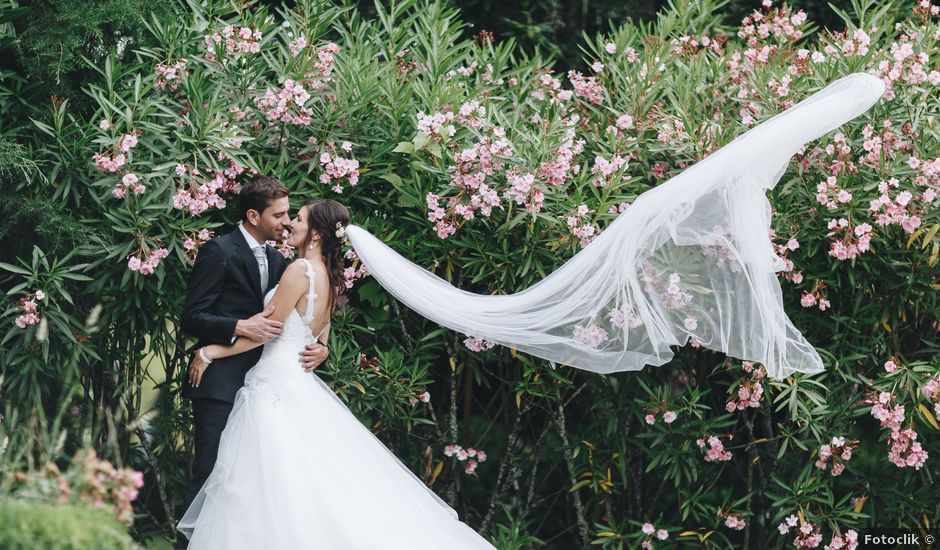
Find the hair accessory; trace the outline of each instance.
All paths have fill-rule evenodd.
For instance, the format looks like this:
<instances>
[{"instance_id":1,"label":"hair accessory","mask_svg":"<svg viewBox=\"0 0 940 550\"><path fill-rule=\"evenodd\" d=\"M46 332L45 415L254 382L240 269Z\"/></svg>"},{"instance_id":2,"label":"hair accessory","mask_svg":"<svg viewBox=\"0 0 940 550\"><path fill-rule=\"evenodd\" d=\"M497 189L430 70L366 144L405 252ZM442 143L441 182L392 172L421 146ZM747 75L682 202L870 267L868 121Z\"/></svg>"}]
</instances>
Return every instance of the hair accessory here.
<instances>
[{"instance_id":1,"label":"hair accessory","mask_svg":"<svg viewBox=\"0 0 940 550\"><path fill-rule=\"evenodd\" d=\"M335 234L338 238L342 240L342 244L347 247L351 246L346 232L346 227L342 225L342 222L338 221L336 224L336 230Z\"/></svg>"}]
</instances>

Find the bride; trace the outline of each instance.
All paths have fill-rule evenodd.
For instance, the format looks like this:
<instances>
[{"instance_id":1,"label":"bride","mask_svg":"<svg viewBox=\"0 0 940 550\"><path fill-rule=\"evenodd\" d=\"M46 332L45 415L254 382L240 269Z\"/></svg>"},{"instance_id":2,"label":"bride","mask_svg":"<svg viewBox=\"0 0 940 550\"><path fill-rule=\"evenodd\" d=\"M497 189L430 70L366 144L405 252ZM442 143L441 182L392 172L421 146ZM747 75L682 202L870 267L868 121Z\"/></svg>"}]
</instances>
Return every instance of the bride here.
<instances>
[{"instance_id":1,"label":"bride","mask_svg":"<svg viewBox=\"0 0 940 550\"><path fill-rule=\"evenodd\" d=\"M200 549L423 549L494 549L485 539L457 519L457 515L363 426L317 375L305 371L296 358L306 345L326 334L338 289L344 286L342 273L328 270L325 259L342 254L338 232L350 222L346 207L332 200L317 200L302 207L292 222L288 244L298 249L300 258L288 266L277 285L265 295L265 306L274 305L272 317L284 323L280 336L266 344L259 362L246 374L245 384L238 392L222 437L215 467L176 527L190 539L189 548ZM262 344L240 337L232 346L210 345L199 350L188 374L195 387L212 360L242 353Z\"/></svg>"}]
</instances>

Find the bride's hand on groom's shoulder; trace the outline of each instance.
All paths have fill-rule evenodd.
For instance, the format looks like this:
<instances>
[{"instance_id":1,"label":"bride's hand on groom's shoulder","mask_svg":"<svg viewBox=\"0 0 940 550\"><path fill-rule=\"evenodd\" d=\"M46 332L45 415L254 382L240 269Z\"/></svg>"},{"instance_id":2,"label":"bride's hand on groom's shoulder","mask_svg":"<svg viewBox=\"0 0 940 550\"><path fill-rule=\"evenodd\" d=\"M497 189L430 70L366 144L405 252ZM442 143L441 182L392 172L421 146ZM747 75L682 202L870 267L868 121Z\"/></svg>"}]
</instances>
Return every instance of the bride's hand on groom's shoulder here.
<instances>
[{"instance_id":1,"label":"bride's hand on groom's shoulder","mask_svg":"<svg viewBox=\"0 0 940 550\"><path fill-rule=\"evenodd\" d=\"M266 343L273 339L279 335L284 324L277 320L269 318L275 309L273 304L261 312L247 319L242 319L237 322L235 330L235 335L245 337L260 343Z\"/></svg>"},{"instance_id":2,"label":"bride's hand on groom's shoulder","mask_svg":"<svg viewBox=\"0 0 940 550\"><path fill-rule=\"evenodd\" d=\"M302 352L300 352L300 363L306 372L311 372L324 363L329 355L329 351L327 347L319 343L308 344Z\"/></svg>"}]
</instances>

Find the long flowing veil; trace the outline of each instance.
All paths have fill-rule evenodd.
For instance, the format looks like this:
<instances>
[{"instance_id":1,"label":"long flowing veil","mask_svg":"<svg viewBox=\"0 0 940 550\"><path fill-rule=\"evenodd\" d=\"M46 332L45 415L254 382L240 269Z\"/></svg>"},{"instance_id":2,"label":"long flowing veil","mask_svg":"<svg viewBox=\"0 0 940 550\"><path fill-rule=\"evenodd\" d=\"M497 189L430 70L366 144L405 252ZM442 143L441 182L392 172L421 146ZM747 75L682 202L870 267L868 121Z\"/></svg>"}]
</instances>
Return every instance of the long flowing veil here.
<instances>
[{"instance_id":1,"label":"long flowing veil","mask_svg":"<svg viewBox=\"0 0 940 550\"><path fill-rule=\"evenodd\" d=\"M854 73L838 79L816 93L757 126L659 186L644 192L594 240L539 283L511 295L482 295L464 291L405 258L362 227L350 224L346 231L355 252L380 285L415 312L453 330L492 341L558 363L600 373L642 369L644 365L663 365L673 357L672 345L684 345L693 336L704 347L765 365L770 376L780 380L796 371L814 373L825 370L821 358L785 314L777 274L785 265L773 250L770 236L771 206L764 193L778 182L799 147L867 111L885 91L884 83L873 75Z\"/></svg>"}]
</instances>

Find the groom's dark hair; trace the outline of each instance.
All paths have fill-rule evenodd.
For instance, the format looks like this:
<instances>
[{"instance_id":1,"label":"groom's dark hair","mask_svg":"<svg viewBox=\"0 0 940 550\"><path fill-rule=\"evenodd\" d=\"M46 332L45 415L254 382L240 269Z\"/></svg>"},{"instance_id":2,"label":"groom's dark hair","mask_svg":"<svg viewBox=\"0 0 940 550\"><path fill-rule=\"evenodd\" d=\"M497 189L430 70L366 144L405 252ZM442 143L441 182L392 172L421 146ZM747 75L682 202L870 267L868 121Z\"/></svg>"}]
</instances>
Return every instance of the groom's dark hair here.
<instances>
[{"instance_id":1,"label":"groom's dark hair","mask_svg":"<svg viewBox=\"0 0 940 550\"><path fill-rule=\"evenodd\" d=\"M283 183L273 177L261 175L255 176L242 186L238 196L239 207L242 220L246 220L248 210L253 209L260 213L274 200L288 195L289 191Z\"/></svg>"}]
</instances>

